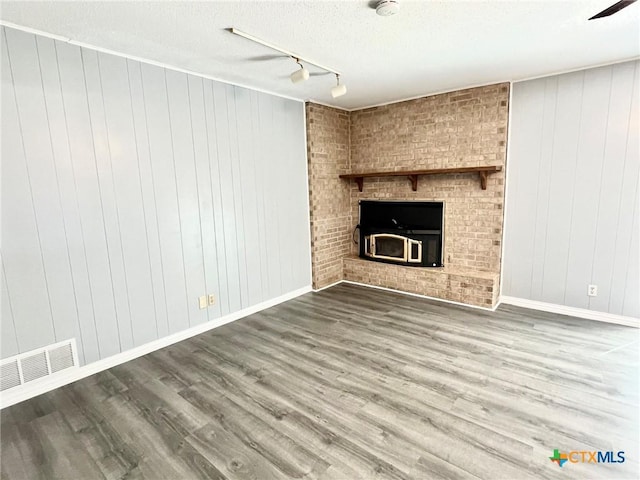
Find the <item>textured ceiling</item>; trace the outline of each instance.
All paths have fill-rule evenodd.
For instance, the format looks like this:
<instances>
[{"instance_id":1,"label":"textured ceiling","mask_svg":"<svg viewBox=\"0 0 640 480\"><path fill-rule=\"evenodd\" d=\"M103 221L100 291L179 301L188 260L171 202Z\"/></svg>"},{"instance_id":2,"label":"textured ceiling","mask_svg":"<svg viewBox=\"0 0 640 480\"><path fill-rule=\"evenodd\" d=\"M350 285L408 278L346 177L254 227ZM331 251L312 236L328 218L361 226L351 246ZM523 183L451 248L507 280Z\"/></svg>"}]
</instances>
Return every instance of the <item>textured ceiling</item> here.
<instances>
[{"instance_id":1,"label":"textured ceiling","mask_svg":"<svg viewBox=\"0 0 640 480\"><path fill-rule=\"evenodd\" d=\"M348 109L357 108L471 86L526 78L638 57L640 53L640 1L611 17L588 22L587 18L612 4L615 0L532 1L402 1L400 14L390 17L378 17L368 1L307 1L139 2L2 2L0 18L4 22L66 37L75 41L162 63L227 81L303 100L308 99ZM339 71L348 87L347 95L333 100L329 92L336 79L311 67L312 77L302 84L292 84L287 76L297 68L291 59L228 32L228 27L234 27Z\"/></svg>"}]
</instances>

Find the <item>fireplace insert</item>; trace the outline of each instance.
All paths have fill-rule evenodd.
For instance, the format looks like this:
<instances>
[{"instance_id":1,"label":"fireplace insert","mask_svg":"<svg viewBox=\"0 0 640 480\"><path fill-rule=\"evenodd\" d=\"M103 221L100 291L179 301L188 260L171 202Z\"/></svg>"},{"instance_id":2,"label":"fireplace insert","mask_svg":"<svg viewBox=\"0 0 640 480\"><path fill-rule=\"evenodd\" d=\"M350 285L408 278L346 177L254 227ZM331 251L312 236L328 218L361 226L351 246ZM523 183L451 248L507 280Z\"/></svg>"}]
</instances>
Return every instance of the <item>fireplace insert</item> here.
<instances>
[{"instance_id":1,"label":"fireplace insert","mask_svg":"<svg viewBox=\"0 0 640 480\"><path fill-rule=\"evenodd\" d=\"M433 267L443 267L442 235L443 231L443 202L395 201L372 201L364 200L360 202L359 245L359 256L368 260L412 266Z\"/></svg>"}]
</instances>

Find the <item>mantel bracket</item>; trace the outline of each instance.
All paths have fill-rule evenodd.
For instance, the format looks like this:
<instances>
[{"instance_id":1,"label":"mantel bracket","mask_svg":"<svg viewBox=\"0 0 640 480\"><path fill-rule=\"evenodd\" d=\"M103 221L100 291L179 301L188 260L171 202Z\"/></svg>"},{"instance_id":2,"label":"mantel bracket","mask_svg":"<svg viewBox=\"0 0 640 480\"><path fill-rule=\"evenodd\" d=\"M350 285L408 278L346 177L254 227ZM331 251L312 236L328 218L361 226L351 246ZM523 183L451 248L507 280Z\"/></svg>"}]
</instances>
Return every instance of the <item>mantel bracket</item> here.
<instances>
[{"instance_id":1,"label":"mantel bracket","mask_svg":"<svg viewBox=\"0 0 640 480\"><path fill-rule=\"evenodd\" d=\"M479 172L481 187L482 190L486 190L487 186L487 180L488 172L485 170L481 170L483 171L479 171Z\"/></svg>"},{"instance_id":2,"label":"mantel bracket","mask_svg":"<svg viewBox=\"0 0 640 480\"><path fill-rule=\"evenodd\" d=\"M418 174L414 174L412 175L408 175L408 179L410 180L412 188L412 191L417 191Z\"/></svg>"}]
</instances>

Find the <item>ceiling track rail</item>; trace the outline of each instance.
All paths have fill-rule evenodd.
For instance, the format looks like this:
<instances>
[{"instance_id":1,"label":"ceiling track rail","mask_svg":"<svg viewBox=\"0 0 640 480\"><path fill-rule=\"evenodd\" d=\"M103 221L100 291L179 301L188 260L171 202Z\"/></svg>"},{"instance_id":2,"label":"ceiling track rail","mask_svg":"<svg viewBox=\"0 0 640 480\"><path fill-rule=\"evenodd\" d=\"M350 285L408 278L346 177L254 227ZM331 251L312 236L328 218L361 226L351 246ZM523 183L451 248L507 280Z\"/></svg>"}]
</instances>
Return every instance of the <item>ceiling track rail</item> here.
<instances>
[{"instance_id":1,"label":"ceiling track rail","mask_svg":"<svg viewBox=\"0 0 640 480\"><path fill-rule=\"evenodd\" d=\"M232 33L239 36L284 54L292 58L296 59L305 63L310 64L335 75L341 75L339 71L319 63L282 48L258 38L252 35L239 30L233 27L227 29Z\"/></svg>"}]
</instances>

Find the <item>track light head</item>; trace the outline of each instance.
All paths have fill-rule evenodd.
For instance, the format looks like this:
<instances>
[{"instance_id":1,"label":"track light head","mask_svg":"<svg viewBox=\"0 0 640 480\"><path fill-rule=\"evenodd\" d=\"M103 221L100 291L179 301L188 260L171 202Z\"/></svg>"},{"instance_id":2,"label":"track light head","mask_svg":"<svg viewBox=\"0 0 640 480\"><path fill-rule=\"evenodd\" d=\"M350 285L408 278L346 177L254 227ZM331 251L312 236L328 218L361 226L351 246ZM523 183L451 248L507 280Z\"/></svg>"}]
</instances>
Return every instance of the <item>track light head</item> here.
<instances>
[{"instance_id":1,"label":"track light head","mask_svg":"<svg viewBox=\"0 0 640 480\"><path fill-rule=\"evenodd\" d=\"M331 89L331 94L333 98L336 98L344 95L348 92L347 91L346 85L342 84L340 84L340 79L338 74L336 74L337 84L336 86Z\"/></svg>"},{"instance_id":2,"label":"track light head","mask_svg":"<svg viewBox=\"0 0 640 480\"><path fill-rule=\"evenodd\" d=\"M290 76L291 81L295 84L304 81L308 80L309 76L309 71L305 68L303 66L300 62L298 58L295 58L296 63L300 66L300 69L292 73Z\"/></svg>"},{"instance_id":3,"label":"track light head","mask_svg":"<svg viewBox=\"0 0 640 480\"><path fill-rule=\"evenodd\" d=\"M346 94L347 90L346 85L342 84L336 86L331 89L331 93L333 98L336 98Z\"/></svg>"},{"instance_id":4,"label":"track light head","mask_svg":"<svg viewBox=\"0 0 640 480\"><path fill-rule=\"evenodd\" d=\"M304 67L294 72L290 75L290 78L293 83L297 83L308 80L309 76L309 71L307 70Z\"/></svg>"}]
</instances>

